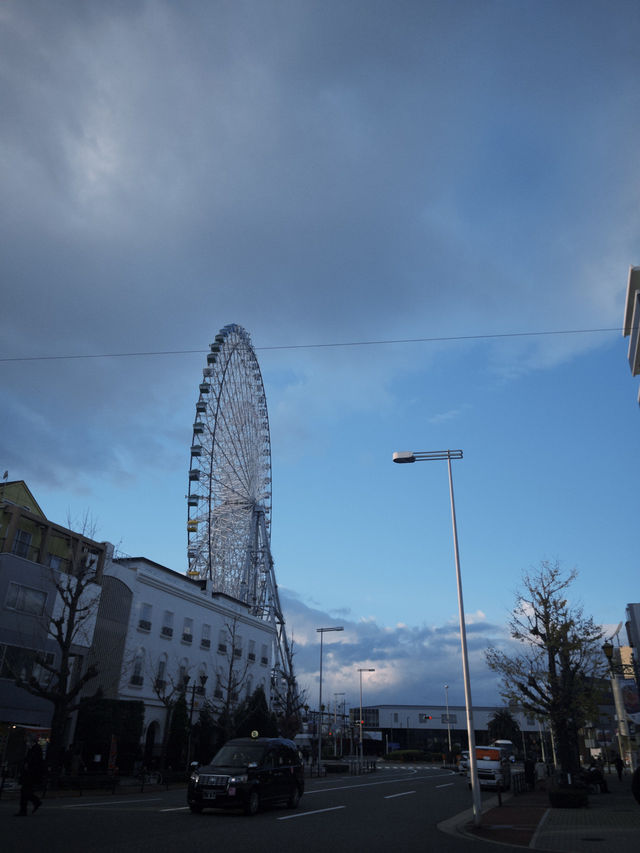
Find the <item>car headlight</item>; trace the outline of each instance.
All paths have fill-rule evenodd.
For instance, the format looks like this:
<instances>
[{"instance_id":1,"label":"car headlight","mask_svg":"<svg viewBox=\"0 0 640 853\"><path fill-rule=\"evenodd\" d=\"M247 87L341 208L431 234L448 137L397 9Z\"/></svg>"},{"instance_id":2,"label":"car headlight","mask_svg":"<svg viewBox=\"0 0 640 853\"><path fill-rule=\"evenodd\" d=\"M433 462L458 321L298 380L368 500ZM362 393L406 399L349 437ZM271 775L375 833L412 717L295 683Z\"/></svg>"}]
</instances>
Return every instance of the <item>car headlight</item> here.
<instances>
[{"instance_id":1,"label":"car headlight","mask_svg":"<svg viewBox=\"0 0 640 853\"><path fill-rule=\"evenodd\" d=\"M194 784L197 785L199 781L199 776L198 772L193 772L190 777L190 781Z\"/></svg>"},{"instance_id":2,"label":"car headlight","mask_svg":"<svg viewBox=\"0 0 640 853\"><path fill-rule=\"evenodd\" d=\"M248 780L248 775L244 774L242 775L238 775L230 777L229 784L237 784L246 783Z\"/></svg>"}]
</instances>

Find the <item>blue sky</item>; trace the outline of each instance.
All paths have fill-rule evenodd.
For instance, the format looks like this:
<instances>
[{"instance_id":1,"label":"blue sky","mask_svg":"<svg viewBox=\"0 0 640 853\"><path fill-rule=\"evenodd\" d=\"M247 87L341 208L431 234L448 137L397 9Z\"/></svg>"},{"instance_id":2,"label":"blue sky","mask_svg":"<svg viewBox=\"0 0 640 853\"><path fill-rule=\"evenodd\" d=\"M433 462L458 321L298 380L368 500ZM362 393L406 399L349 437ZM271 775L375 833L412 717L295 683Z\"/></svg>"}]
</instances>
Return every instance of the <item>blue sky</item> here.
<instances>
[{"instance_id":1,"label":"blue sky","mask_svg":"<svg viewBox=\"0 0 640 853\"><path fill-rule=\"evenodd\" d=\"M357 666L376 667L366 682L370 701L438 702L446 681L452 703L463 699L446 465L394 466L393 450L463 449L454 473L474 700L498 702L497 685L482 663L487 644L505 642L504 626L523 572L547 558L580 569L574 595L598 622L616 627L627 603L638 599L636 499L640 414L620 332L629 264L638 264L639 8L635 2L285 2L6 2L0 7L2 271L0 367L0 467L28 483L49 518L64 523L90 513L102 538L182 572L186 568L185 502L191 428L205 350L220 327L235 322L249 330L263 371L271 428L273 476L272 550L301 680L315 696L318 664L317 626L345 624L325 645L325 688L357 701ZM55 357L143 352L167 354L132 357L59 359ZM309 346L394 340L366 346Z\"/></svg>"}]
</instances>

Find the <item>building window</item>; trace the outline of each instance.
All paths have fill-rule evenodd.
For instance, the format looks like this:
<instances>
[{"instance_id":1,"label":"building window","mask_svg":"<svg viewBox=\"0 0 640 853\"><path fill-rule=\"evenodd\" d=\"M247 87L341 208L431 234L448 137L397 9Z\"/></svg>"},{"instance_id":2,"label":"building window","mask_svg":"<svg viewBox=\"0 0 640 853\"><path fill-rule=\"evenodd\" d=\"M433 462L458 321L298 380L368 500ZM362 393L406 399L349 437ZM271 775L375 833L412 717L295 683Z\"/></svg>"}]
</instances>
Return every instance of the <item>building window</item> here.
<instances>
[{"instance_id":1,"label":"building window","mask_svg":"<svg viewBox=\"0 0 640 853\"><path fill-rule=\"evenodd\" d=\"M46 687L53 681L56 674L51 672L49 668L54 666L55 661L55 657L54 653L41 651L36 657L31 674L41 686Z\"/></svg>"},{"instance_id":2,"label":"building window","mask_svg":"<svg viewBox=\"0 0 640 853\"><path fill-rule=\"evenodd\" d=\"M138 649L134 662L133 671L130 680L130 685L141 687L144 681L144 649Z\"/></svg>"},{"instance_id":3,"label":"building window","mask_svg":"<svg viewBox=\"0 0 640 853\"><path fill-rule=\"evenodd\" d=\"M182 641L186 643L191 644L193 639L193 619L188 617L184 619L182 637Z\"/></svg>"},{"instance_id":4,"label":"building window","mask_svg":"<svg viewBox=\"0 0 640 853\"><path fill-rule=\"evenodd\" d=\"M138 629L146 632L150 631L152 626L152 605L148 603L143 603L141 606L140 616L138 624Z\"/></svg>"},{"instance_id":5,"label":"building window","mask_svg":"<svg viewBox=\"0 0 640 853\"><path fill-rule=\"evenodd\" d=\"M162 695L164 692L167 684L166 679L166 657L164 656L159 659L156 675L155 686L156 692Z\"/></svg>"},{"instance_id":6,"label":"building window","mask_svg":"<svg viewBox=\"0 0 640 853\"><path fill-rule=\"evenodd\" d=\"M17 556L24 557L28 557L32 538L32 533L18 528L14 539L12 552Z\"/></svg>"},{"instance_id":7,"label":"building window","mask_svg":"<svg viewBox=\"0 0 640 853\"><path fill-rule=\"evenodd\" d=\"M235 658L241 658L242 656L243 639L240 635L236 635L234 641L234 646L233 653Z\"/></svg>"},{"instance_id":8,"label":"building window","mask_svg":"<svg viewBox=\"0 0 640 853\"><path fill-rule=\"evenodd\" d=\"M267 666L269 662L267 644L262 644L261 649L261 665Z\"/></svg>"},{"instance_id":9,"label":"building window","mask_svg":"<svg viewBox=\"0 0 640 853\"><path fill-rule=\"evenodd\" d=\"M163 617L163 622L161 630L161 636L168 638L171 638L173 635L173 622L174 616L173 612L169 611L165 611Z\"/></svg>"},{"instance_id":10,"label":"building window","mask_svg":"<svg viewBox=\"0 0 640 853\"><path fill-rule=\"evenodd\" d=\"M214 691L214 697L217 699L223 699L223 693L221 681L221 677L219 672L216 672L216 681Z\"/></svg>"},{"instance_id":11,"label":"building window","mask_svg":"<svg viewBox=\"0 0 640 853\"><path fill-rule=\"evenodd\" d=\"M222 654L226 654L227 648L227 643L226 645L227 638L227 634L225 629L220 629L219 633L218 646L218 653Z\"/></svg>"},{"instance_id":12,"label":"building window","mask_svg":"<svg viewBox=\"0 0 640 853\"><path fill-rule=\"evenodd\" d=\"M182 692L186 691L188 684L188 663L185 658L182 662L179 667L178 674L178 690Z\"/></svg>"},{"instance_id":13,"label":"building window","mask_svg":"<svg viewBox=\"0 0 640 853\"><path fill-rule=\"evenodd\" d=\"M252 662L256 660L255 644L255 640L250 640L249 643L248 660Z\"/></svg>"},{"instance_id":14,"label":"building window","mask_svg":"<svg viewBox=\"0 0 640 853\"><path fill-rule=\"evenodd\" d=\"M211 631L211 626L204 623L202 627L201 642L201 648L205 649L209 649L211 645L211 641L210 637Z\"/></svg>"},{"instance_id":15,"label":"building window","mask_svg":"<svg viewBox=\"0 0 640 853\"><path fill-rule=\"evenodd\" d=\"M18 584L10 581L5 602L5 608L36 616L42 616L44 612L47 597L45 592Z\"/></svg>"}]
</instances>

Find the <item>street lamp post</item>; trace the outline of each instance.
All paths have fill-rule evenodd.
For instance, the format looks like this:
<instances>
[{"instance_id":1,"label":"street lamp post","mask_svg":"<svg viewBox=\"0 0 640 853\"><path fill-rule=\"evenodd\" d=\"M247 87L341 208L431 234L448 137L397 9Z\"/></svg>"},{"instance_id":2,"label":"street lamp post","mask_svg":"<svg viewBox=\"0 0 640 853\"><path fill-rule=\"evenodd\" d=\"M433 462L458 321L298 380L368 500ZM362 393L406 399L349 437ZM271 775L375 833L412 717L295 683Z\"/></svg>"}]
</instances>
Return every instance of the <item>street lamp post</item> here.
<instances>
[{"instance_id":1,"label":"street lamp post","mask_svg":"<svg viewBox=\"0 0 640 853\"><path fill-rule=\"evenodd\" d=\"M320 662L319 685L319 694L318 717L319 721L318 728L318 776L320 773L322 754L321 750L322 748L322 670L323 648L323 635L327 632L335 632L344 630L343 626L333 627L317 628L316 630L320 635Z\"/></svg>"},{"instance_id":2,"label":"street lamp post","mask_svg":"<svg viewBox=\"0 0 640 853\"><path fill-rule=\"evenodd\" d=\"M198 685L194 682L191 686L191 699L189 711L188 744L187 742L187 769L189 768L191 760L192 737L193 723L193 715L195 700L195 696L196 692L204 695L205 687L208 677L203 671L199 677L200 684ZM187 674L184 679L185 691L187 690L190 678Z\"/></svg>"},{"instance_id":3,"label":"street lamp post","mask_svg":"<svg viewBox=\"0 0 640 853\"><path fill-rule=\"evenodd\" d=\"M448 684L444 684L445 694L446 711L447 721L448 744L449 754L449 760L451 760L452 745L451 740L451 735L449 714L448 691Z\"/></svg>"},{"instance_id":4,"label":"street lamp post","mask_svg":"<svg viewBox=\"0 0 640 853\"><path fill-rule=\"evenodd\" d=\"M623 753L629 756L632 770L635 770L635 757L634 752L631 748L630 738L626 712L619 676L624 679L630 673L635 682L635 670L633 664L624 664L619 658L620 652L618 652L618 660L614 661L614 644L608 641L603 644L602 649L608 662L612 690L618 723L617 728L618 745L620 757L624 759Z\"/></svg>"},{"instance_id":5,"label":"street lamp post","mask_svg":"<svg viewBox=\"0 0 640 853\"><path fill-rule=\"evenodd\" d=\"M360 763L363 759L363 712L362 689L362 672L375 672L375 668L359 668L358 670L360 677L360 706L359 729L359 741Z\"/></svg>"},{"instance_id":6,"label":"street lamp post","mask_svg":"<svg viewBox=\"0 0 640 853\"><path fill-rule=\"evenodd\" d=\"M463 671L469 750L470 771L473 805L474 825L479 825L481 821L481 799L476 756L472 701L471 696L467 645L459 554L451 460L464 458L461 450L447 450L443 451L409 452L405 451L393 453L393 461L397 463L413 463L417 461L439 461L446 460L448 464L449 484L456 572Z\"/></svg>"},{"instance_id":7,"label":"street lamp post","mask_svg":"<svg viewBox=\"0 0 640 853\"><path fill-rule=\"evenodd\" d=\"M337 743L338 743L337 735L338 725L338 697L340 696L345 697L345 692L334 693L334 757L337 757L338 753ZM343 722L340 722L340 728L341 738L340 736L341 746L340 752L342 755L342 730ZM344 704L344 697L343 702Z\"/></svg>"}]
</instances>

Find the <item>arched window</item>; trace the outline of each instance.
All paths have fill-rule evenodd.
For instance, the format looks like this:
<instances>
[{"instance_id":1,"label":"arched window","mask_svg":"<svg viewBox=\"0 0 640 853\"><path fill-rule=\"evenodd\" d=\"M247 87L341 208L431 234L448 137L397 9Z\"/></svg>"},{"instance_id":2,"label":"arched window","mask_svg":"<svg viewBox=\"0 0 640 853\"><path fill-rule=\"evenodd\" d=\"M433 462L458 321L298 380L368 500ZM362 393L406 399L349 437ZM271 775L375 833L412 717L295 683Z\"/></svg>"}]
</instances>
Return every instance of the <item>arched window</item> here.
<instances>
[{"instance_id":1,"label":"arched window","mask_svg":"<svg viewBox=\"0 0 640 853\"><path fill-rule=\"evenodd\" d=\"M156 673L155 682L155 689L157 693L161 695L165 692L167 685L167 655L164 654L159 657Z\"/></svg>"},{"instance_id":2,"label":"arched window","mask_svg":"<svg viewBox=\"0 0 640 853\"><path fill-rule=\"evenodd\" d=\"M140 687L144 684L144 672L145 652L143 648L139 647L136 652L134 659L132 674L130 680L130 685Z\"/></svg>"}]
</instances>

